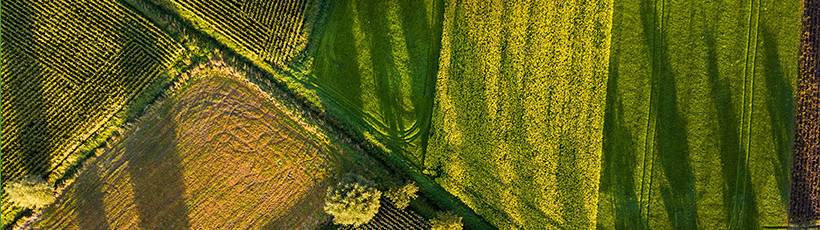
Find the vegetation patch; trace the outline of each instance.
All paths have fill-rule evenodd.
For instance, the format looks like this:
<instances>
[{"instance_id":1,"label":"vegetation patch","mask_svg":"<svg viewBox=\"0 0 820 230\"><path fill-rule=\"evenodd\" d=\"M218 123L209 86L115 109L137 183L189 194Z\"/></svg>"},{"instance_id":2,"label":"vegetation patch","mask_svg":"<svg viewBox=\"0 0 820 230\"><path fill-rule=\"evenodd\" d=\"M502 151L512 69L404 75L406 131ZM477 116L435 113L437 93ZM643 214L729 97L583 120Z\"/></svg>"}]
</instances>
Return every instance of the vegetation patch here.
<instances>
[{"instance_id":1,"label":"vegetation patch","mask_svg":"<svg viewBox=\"0 0 820 230\"><path fill-rule=\"evenodd\" d=\"M787 221L794 125L794 104L801 7L800 1L659 1L615 1L607 94L598 218L598 228L685 229L759 229L766 226L784 226Z\"/></svg>"},{"instance_id":2,"label":"vegetation patch","mask_svg":"<svg viewBox=\"0 0 820 230\"><path fill-rule=\"evenodd\" d=\"M333 168L328 154L335 150L320 135L302 127L292 115L250 83L241 79L230 69L206 68L193 71L190 85L171 95L155 106L118 141L83 171L55 204L46 209L34 227L68 229L127 228L178 228L249 227L302 226L308 228L322 223L326 218L318 207L313 211L296 216L286 214L311 202L304 199L317 199L311 193L322 191Z\"/></svg>"},{"instance_id":3,"label":"vegetation patch","mask_svg":"<svg viewBox=\"0 0 820 230\"><path fill-rule=\"evenodd\" d=\"M167 82L172 77L164 74L177 60L182 52L182 47L159 29L120 2L111 0L85 1L68 0L64 1L13 0L4 2L0 8L3 20L0 30L2 37L2 61L1 65L3 106L2 115L2 173L4 182L21 179L29 175L46 178L52 184L77 161L80 145L102 127L110 126L109 121L128 104L159 82ZM2 202L2 223L10 223L22 210L4 198Z\"/></svg>"},{"instance_id":4,"label":"vegetation patch","mask_svg":"<svg viewBox=\"0 0 820 230\"><path fill-rule=\"evenodd\" d=\"M446 2L440 61L437 80L433 126L424 164L430 175L438 175L436 181L493 224L502 229L535 226L551 228L587 229L596 227L601 146L606 87L606 77L612 0L578 2L524 1L489 4L483 1Z\"/></svg>"}]
</instances>

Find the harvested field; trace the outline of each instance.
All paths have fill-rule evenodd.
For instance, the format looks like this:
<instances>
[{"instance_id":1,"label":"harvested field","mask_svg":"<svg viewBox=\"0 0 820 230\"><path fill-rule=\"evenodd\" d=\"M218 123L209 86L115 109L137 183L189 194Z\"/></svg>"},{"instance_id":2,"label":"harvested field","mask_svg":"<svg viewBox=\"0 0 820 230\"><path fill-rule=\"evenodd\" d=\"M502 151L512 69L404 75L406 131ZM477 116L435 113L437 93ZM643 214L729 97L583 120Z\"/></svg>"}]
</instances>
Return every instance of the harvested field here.
<instances>
[{"instance_id":1,"label":"harvested field","mask_svg":"<svg viewBox=\"0 0 820 230\"><path fill-rule=\"evenodd\" d=\"M801 42L800 71L799 86L797 93L797 102L795 150L794 161L792 171L792 181L790 211L790 222L797 224L803 224L813 221L820 221L820 0L804 0L803 35Z\"/></svg>"},{"instance_id":2,"label":"harvested field","mask_svg":"<svg viewBox=\"0 0 820 230\"><path fill-rule=\"evenodd\" d=\"M229 70L215 69L204 69L191 74L202 78L196 78L187 86L156 105L118 141L80 174L78 178L59 199L57 204L46 209L35 227L49 229L70 229L193 228L279 228L285 226L310 228L322 223L328 218L321 212L321 199L328 177L333 171L331 152L335 151L320 134L302 127L300 122L255 86L234 76Z\"/></svg>"}]
</instances>

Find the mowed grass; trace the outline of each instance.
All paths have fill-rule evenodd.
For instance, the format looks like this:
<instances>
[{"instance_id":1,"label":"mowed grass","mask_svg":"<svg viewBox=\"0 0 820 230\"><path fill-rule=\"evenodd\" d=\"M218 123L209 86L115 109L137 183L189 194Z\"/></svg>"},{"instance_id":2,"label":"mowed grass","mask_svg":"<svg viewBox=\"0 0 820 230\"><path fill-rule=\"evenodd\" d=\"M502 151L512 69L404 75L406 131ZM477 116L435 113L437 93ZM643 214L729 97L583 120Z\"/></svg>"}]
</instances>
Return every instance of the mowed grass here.
<instances>
[{"instance_id":1,"label":"mowed grass","mask_svg":"<svg viewBox=\"0 0 820 230\"><path fill-rule=\"evenodd\" d=\"M34 227L48 229L121 229L144 228L151 229L202 228L288 228L295 227L314 228L328 219L321 210L324 193L331 174L335 173L340 149L331 145L319 129L311 128L278 102L228 68L206 68L192 71L191 76L196 76L190 84L156 105L104 153L84 169L73 184L61 195L57 203L46 209Z\"/></svg>"},{"instance_id":2,"label":"mowed grass","mask_svg":"<svg viewBox=\"0 0 820 230\"><path fill-rule=\"evenodd\" d=\"M608 85L598 222L598 227L604 229L635 229L640 228L663 229L757 229L767 225L784 226L787 222L789 179L793 135L794 87L796 79L801 5L799 1L644 1L630 0L615 2Z\"/></svg>"},{"instance_id":3,"label":"mowed grass","mask_svg":"<svg viewBox=\"0 0 820 230\"><path fill-rule=\"evenodd\" d=\"M438 63L442 9L442 1L435 0L413 1L390 0L386 1L362 1L345 0L341 1L329 1L326 6L323 24L316 26L318 33L314 40L313 62L303 68L310 68L307 85L316 90L326 111L343 122L357 132L391 152L404 155L418 166L423 159L423 147L428 136L436 70Z\"/></svg>"},{"instance_id":4,"label":"mowed grass","mask_svg":"<svg viewBox=\"0 0 820 230\"><path fill-rule=\"evenodd\" d=\"M467 0L446 2L439 73L437 81L432 133L424 166L440 171L436 181L493 224L502 229L517 228L555 228L586 229L596 227L598 188L608 60L610 48L609 38L612 1L558 2L545 1L491 2Z\"/></svg>"}]
</instances>

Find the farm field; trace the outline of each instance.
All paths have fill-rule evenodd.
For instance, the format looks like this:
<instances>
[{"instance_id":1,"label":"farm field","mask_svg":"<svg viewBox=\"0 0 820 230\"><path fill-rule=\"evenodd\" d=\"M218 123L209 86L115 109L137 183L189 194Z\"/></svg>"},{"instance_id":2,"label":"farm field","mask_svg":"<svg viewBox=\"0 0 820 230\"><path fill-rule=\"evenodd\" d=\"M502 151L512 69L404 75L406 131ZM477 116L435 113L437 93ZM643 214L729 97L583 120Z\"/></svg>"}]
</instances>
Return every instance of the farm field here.
<instances>
[{"instance_id":1,"label":"farm field","mask_svg":"<svg viewBox=\"0 0 820 230\"><path fill-rule=\"evenodd\" d=\"M2 229L746 229L820 227L820 218L820 67L820 1L590 0L578 1L370 0L86 0L12 0L0 2L0 114L0 208Z\"/></svg>"},{"instance_id":2,"label":"farm field","mask_svg":"<svg viewBox=\"0 0 820 230\"><path fill-rule=\"evenodd\" d=\"M306 46L311 26L318 8L318 0L261 1L237 1L221 0L215 1L193 0L143 0L158 4L177 13L190 22L198 29L222 42L242 55L247 55L249 59L258 60L280 68L287 68L288 64L302 52Z\"/></svg>"},{"instance_id":3,"label":"farm field","mask_svg":"<svg viewBox=\"0 0 820 230\"><path fill-rule=\"evenodd\" d=\"M2 76L2 137L2 174L4 182L30 175L35 175L48 178L52 182L63 175L86 147L81 145L90 138L133 114L127 105L155 94L157 86L172 79L165 73L180 57L182 47L156 27L117 1L97 1L93 3L73 0L59 1L13 0L3 2L0 11L4 20L0 29L2 36L2 65L0 69ZM2 205L2 223L9 223L22 209L16 208L3 196Z\"/></svg>"},{"instance_id":4,"label":"farm field","mask_svg":"<svg viewBox=\"0 0 820 230\"><path fill-rule=\"evenodd\" d=\"M608 81L601 178L597 224L598 228L701 229L757 229L767 226L787 226L795 110L794 101L800 32L801 6L799 1L661 1L615 1Z\"/></svg>"},{"instance_id":5,"label":"farm field","mask_svg":"<svg viewBox=\"0 0 820 230\"><path fill-rule=\"evenodd\" d=\"M329 2L327 15L315 41L312 66L307 65L303 68L311 68L308 85L316 90L326 111L350 126L353 130L382 145L385 150L405 156L417 166L421 166L424 156L424 147L429 129L433 102L434 78L438 63L438 51L441 26L442 1L430 0L416 2L395 0L381 1L356 1L346 0Z\"/></svg>"},{"instance_id":6,"label":"farm field","mask_svg":"<svg viewBox=\"0 0 820 230\"><path fill-rule=\"evenodd\" d=\"M440 171L436 181L494 225L502 229L534 227L581 229L595 228L596 219L602 131L605 104L607 59L609 55L609 36L612 1L589 1L585 3L553 3L545 1L494 2L472 1L447 1L445 11L440 62L436 85L436 97L430 141L424 166Z\"/></svg>"},{"instance_id":7,"label":"farm field","mask_svg":"<svg viewBox=\"0 0 820 230\"><path fill-rule=\"evenodd\" d=\"M322 198L327 185L332 182L330 175L342 169L343 149L333 145L320 129L312 128L286 107L270 97L231 68L217 67L204 67L191 71L189 83L155 105L118 140L80 174L75 183L62 195L57 203L44 211L39 221L34 223L34 228L84 229L177 228L287 228L292 227L315 228L321 225L327 217L321 212ZM366 167L376 171L379 167Z\"/></svg>"},{"instance_id":8,"label":"farm field","mask_svg":"<svg viewBox=\"0 0 820 230\"><path fill-rule=\"evenodd\" d=\"M820 51L820 0L804 1L803 26L803 35L800 39L801 43L801 50L799 62L800 66L796 103L798 112L796 116L795 154L793 159L791 196L789 214L790 222L808 223L813 221L820 226L820 175L819 171L820 167L820 120L820 71Z\"/></svg>"}]
</instances>

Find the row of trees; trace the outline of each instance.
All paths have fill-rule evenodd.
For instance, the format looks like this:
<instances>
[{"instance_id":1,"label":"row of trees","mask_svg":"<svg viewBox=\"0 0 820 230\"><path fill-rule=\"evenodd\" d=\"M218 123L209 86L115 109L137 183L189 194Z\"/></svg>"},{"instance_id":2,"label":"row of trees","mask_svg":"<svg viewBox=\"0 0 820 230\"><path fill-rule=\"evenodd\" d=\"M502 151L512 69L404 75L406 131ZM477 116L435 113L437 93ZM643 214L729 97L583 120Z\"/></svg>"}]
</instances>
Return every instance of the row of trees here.
<instances>
[{"instance_id":1,"label":"row of trees","mask_svg":"<svg viewBox=\"0 0 820 230\"><path fill-rule=\"evenodd\" d=\"M376 188L374 183L358 175L347 175L335 186L329 188L325 202L324 211L333 217L333 223L341 225L351 225L355 227L368 223L378 212L382 195L393 204L396 208L403 209L408 207L412 200L417 197L418 188L414 182L388 189L384 194ZM445 230L462 229L462 218L451 213L440 213L437 217L429 222L434 230Z\"/></svg>"}]
</instances>

